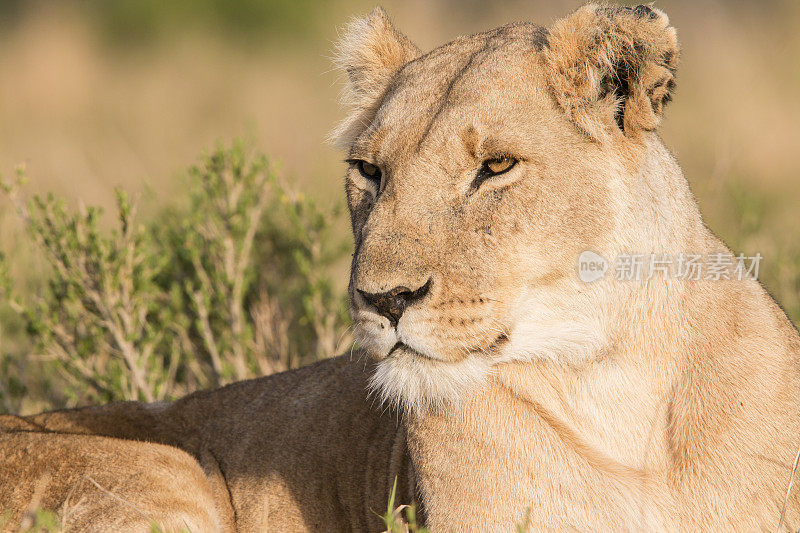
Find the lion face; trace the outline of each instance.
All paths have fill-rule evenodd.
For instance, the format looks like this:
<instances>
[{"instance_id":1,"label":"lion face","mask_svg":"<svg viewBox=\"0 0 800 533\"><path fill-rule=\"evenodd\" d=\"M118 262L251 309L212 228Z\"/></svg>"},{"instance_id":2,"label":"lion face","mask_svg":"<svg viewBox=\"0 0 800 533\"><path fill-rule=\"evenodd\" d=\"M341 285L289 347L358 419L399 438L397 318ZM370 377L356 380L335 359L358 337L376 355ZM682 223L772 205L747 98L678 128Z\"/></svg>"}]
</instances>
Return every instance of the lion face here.
<instances>
[{"instance_id":1,"label":"lion face","mask_svg":"<svg viewBox=\"0 0 800 533\"><path fill-rule=\"evenodd\" d=\"M568 69L555 63L563 58L552 33L532 24L515 24L452 42L424 56L391 26L383 11L377 10L366 19L355 21L342 47L342 61L350 77L349 96L356 110L337 132L339 143L347 147L349 168L346 183L355 245L349 289L356 341L379 362L372 384L384 398L412 409L440 408L486 379L496 363L537 358L580 358L580 352L608 341L603 326L604 293L600 288L590 289L575 276L576 259L584 249L608 249L620 224L614 196L630 166L625 153L602 141L604 135L627 142L617 109L619 95L598 86L591 120L579 124L552 89ZM633 14L619 14L641 24ZM592 120L608 127L601 131Z\"/></svg>"}]
</instances>

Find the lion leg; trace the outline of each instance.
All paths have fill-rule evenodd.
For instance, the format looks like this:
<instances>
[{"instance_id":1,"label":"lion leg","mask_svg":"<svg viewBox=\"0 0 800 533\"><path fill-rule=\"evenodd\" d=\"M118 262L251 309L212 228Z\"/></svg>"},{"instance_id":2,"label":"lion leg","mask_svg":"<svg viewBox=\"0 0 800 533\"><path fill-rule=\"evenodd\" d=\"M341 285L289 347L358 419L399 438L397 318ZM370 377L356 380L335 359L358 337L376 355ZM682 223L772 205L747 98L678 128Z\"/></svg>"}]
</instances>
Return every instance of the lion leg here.
<instances>
[{"instance_id":1,"label":"lion leg","mask_svg":"<svg viewBox=\"0 0 800 533\"><path fill-rule=\"evenodd\" d=\"M54 511L64 529L79 531L150 531L155 523L164 531L220 532L221 528L211 487L200 465L188 454L171 446L93 436L24 432L0 432L0 512L6 513L4 527L17 528L27 520L26 515L37 509Z\"/></svg>"}]
</instances>

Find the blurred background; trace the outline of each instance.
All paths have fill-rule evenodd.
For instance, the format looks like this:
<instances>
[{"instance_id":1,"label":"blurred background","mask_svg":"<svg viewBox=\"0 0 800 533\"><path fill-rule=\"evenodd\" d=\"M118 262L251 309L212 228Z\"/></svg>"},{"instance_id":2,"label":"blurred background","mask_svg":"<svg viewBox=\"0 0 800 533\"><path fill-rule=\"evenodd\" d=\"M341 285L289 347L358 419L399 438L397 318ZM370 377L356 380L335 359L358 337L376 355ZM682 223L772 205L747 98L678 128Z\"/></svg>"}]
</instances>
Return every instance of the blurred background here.
<instances>
[{"instance_id":1,"label":"blurred background","mask_svg":"<svg viewBox=\"0 0 800 533\"><path fill-rule=\"evenodd\" d=\"M217 143L244 136L271 158L287 186L314 198L326 210L343 204L343 157L325 143L326 133L343 114L338 106L339 74L331 69L330 55L338 32L351 17L370 11L375 2L358 0L0 0L0 174L11 175L18 164L25 164L31 192L53 191L73 205L79 202L113 208L116 186L141 196L142 218L152 217L182 192L184 168ZM661 136L676 155L694 189L708 225L738 252L764 255L760 277L796 322L800 319L800 98L800 2L663 1L654 4L668 13L682 44L677 93L667 112ZM426 50L458 36L518 20L529 20L545 25L580 5L581 1L385 0L383 4L401 30ZM6 251L17 289L35 288L40 266L21 241L20 224L9 203L0 200L0 248ZM333 280L345 287L347 257L331 266ZM332 222L344 240L349 230L346 216Z\"/></svg>"}]
</instances>

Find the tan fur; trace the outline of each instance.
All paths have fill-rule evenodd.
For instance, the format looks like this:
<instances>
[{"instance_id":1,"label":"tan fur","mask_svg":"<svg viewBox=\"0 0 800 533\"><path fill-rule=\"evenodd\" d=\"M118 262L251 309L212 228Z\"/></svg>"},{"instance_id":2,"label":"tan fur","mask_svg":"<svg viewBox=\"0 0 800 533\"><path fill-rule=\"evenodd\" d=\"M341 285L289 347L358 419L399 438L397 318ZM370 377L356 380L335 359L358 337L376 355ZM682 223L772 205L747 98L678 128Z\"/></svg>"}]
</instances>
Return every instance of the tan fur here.
<instances>
[{"instance_id":1,"label":"tan fur","mask_svg":"<svg viewBox=\"0 0 800 533\"><path fill-rule=\"evenodd\" d=\"M3 509L12 512L8 517L7 526L21 524L25 511L34 511L38 508L58 510L61 526L68 531L115 531L122 530L151 531L151 525L156 524L166 531L219 531L220 525L208 480L195 460L184 452L172 447L154 444L134 443L105 437L12 432L0 434L0 464L4 485L0 492Z\"/></svg>"},{"instance_id":2,"label":"tan fur","mask_svg":"<svg viewBox=\"0 0 800 533\"><path fill-rule=\"evenodd\" d=\"M405 444L405 432L397 414L366 398L366 381L372 365L341 356L298 370L238 383L215 391L196 393L170 404L117 403L95 408L59 411L27 417L0 416L0 506L18 517L28 504L41 475L48 473L47 496L41 503L46 508L62 513L78 478L87 474L121 498L110 498L82 482L80 524L89 524L94 531L150 531L132 505L140 507L146 515L179 531L181 520L199 525L190 531L378 531L393 483L397 477L399 502L413 503L415 490ZM67 521L78 519L72 510ZM114 438L88 437L82 435L101 435Z\"/></svg>"},{"instance_id":3,"label":"tan fur","mask_svg":"<svg viewBox=\"0 0 800 533\"><path fill-rule=\"evenodd\" d=\"M161 499L153 512L169 519L179 513L244 531L377 530L391 482L399 476L402 504L420 496L426 522L436 531L510 531L529 511L534 530L773 530L777 525L800 435L800 340L794 327L757 281L601 280L588 284L577 279L576 260L587 249L612 259L620 253L714 253L728 250L704 225L682 172L655 132L672 89L678 54L676 35L662 12L650 7L620 8L589 4L545 30L532 24L516 24L458 39L424 55L378 11L352 24L340 47L339 63L349 75L346 96L352 111L334 135L353 161L366 161L382 171L379 185L351 164L346 183L356 245L349 290L357 340L375 361L365 365L341 357L297 371L193 395L169 405L124 404L0 420L12 440L0 447L0 504L17 476L30 486L34 472L50 470L89 442L63 433L103 435L129 441L93 437L100 447L122 447L115 469L147 478L146 490L125 489L132 497ZM179 488L161 488L168 470L187 480L196 479L198 467L206 474L198 498L207 515L180 503ZM392 323L367 297L396 289L408 292L427 287ZM473 186L484 160L505 156L519 161L514 168ZM176 451L174 470L141 461L166 449L153 441L187 451L197 464ZM783 531L800 528L800 490L790 493ZM105 500L88 500L86 514L99 524L111 524ZM100 464L77 465L73 474L103 472ZM20 465L9 458L24 446L33 451ZM60 484L49 501L61 506L67 484ZM366 398L367 385L387 406Z\"/></svg>"},{"instance_id":4,"label":"tan fur","mask_svg":"<svg viewBox=\"0 0 800 533\"><path fill-rule=\"evenodd\" d=\"M373 118L348 144L350 158L376 164L383 172L379 188L352 166L347 183L357 245L350 286L356 338L379 362L371 384L382 397L405 410L409 445L429 523L437 531L510 531L529 508L536 528L591 530L759 530L776 528L800 438L800 343L795 329L757 281L602 280L587 285L576 276L577 257L587 249L612 259L621 253L709 254L729 251L705 226L679 167L655 133L672 90L679 52L675 32L664 13L651 7L621 8L589 4L554 24L546 35L534 25L518 24L459 39L399 68L378 101L364 107ZM363 296L403 287L414 290L429 281L427 296L407 307L395 327ZM505 155L520 160L515 168L472 189L470 185L483 160ZM795 532L800 525L798 489L792 491L783 528Z\"/></svg>"}]
</instances>

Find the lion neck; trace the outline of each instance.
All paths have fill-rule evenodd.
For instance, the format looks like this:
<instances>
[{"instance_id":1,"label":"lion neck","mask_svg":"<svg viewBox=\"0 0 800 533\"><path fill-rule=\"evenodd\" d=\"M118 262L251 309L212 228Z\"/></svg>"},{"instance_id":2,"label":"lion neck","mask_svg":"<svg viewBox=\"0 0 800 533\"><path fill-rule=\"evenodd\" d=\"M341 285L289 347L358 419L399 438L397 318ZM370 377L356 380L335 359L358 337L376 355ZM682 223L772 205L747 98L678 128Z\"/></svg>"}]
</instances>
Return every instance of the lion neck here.
<instances>
[{"instance_id":1,"label":"lion neck","mask_svg":"<svg viewBox=\"0 0 800 533\"><path fill-rule=\"evenodd\" d=\"M488 383L445 410L406 415L407 438L425 508L431 516L447 516L448 509L464 509L457 502L480 501L492 509L478 508L511 524L520 522L525 507L541 509L543 518L557 524L563 510L546 507L568 493L576 505L605 502L615 512L607 517L621 522L605 524L611 529L629 529L632 524L662 524L681 497L672 491L670 482L674 460L668 417L676 383L689 362L691 346L698 341L681 330L681 312L700 314L690 309L692 294L677 295L658 287L643 287L617 321L619 334L610 345L598 350L591 361L572 366L549 360L517 361L496 366ZM622 502L648 502L639 510L648 516L624 516ZM666 311L668 298L676 298L672 304L675 313ZM493 494L488 503L485 494Z\"/></svg>"},{"instance_id":2,"label":"lion neck","mask_svg":"<svg viewBox=\"0 0 800 533\"><path fill-rule=\"evenodd\" d=\"M697 317L696 326L705 318L695 302L701 294L707 309L713 299L715 292L674 281L655 280L628 285L606 298L614 309L605 319L603 341L592 343L581 355L582 362L550 356L541 359L517 360L495 366L490 383L445 411L410 415L410 438L422 448L436 446L434 435L496 444L488 449L502 455L512 447L531 441L519 431L527 427L545 431L564 452L581 458L597 470L625 477L664 475L670 460L666 413L676 379L687 366L695 340L685 325L686 316ZM639 218L628 223L631 231L619 230L618 252L710 253L724 248L705 227L680 169L655 135L646 152L634 161L641 172L628 186L634 191L618 208L627 214L637 213ZM522 450L516 450L516 456L531 457Z\"/></svg>"},{"instance_id":3,"label":"lion neck","mask_svg":"<svg viewBox=\"0 0 800 533\"><path fill-rule=\"evenodd\" d=\"M576 306L589 308L581 314L592 317L603 316L602 325L584 328L598 330L596 337L587 341L578 361L574 357L534 359L496 367L495 379L499 388L512 399L528 405L530 414L546 421L562 439L580 453L594 457L596 462L623 466L635 470L657 470L670 459L665 428L668 403L676 379L689 363L696 340L694 330L685 328L687 317L694 317L695 328L707 319L708 305L718 308L715 317L725 312L724 305L714 303L715 287L655 278L649 281L614 282L611 275L588 302L582 295ZM605 251L612 258L617 253L669 254L674 257L681 253L706 254L726 249L705 227L682 171L656 135L652 134L644 143L644 150L633 152L623 166L622 178L617 185L626 191L616 196L623 199L615 208L623 215L614 233L616 242Z\"/></svg>"}]
</instances>

